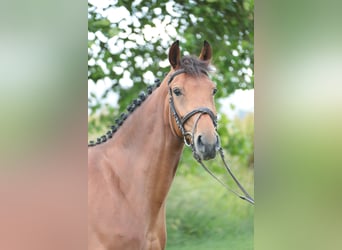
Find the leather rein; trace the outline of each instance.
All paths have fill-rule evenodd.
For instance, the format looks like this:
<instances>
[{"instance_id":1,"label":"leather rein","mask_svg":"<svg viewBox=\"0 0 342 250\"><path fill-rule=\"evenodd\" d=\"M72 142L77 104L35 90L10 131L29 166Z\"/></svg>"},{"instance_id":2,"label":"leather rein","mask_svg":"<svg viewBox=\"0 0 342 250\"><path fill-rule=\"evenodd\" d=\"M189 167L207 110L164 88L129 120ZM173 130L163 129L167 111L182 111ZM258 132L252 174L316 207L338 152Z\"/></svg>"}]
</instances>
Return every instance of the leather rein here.
<instances>
[{"instance_id":1,"label":"leather rein","mask_svg":"<svg viewBox=\"0 0 342 250\"><path fill-rule=\"evenodd\" d=\"M184 141L185 145L191 148L193 155L196 160L211 176L228 190L236 195L240 198L254 205L254 200L243 187L239 182L232 172L225 160L223 150L221 146L218 149L225 168L244 195L245 196L241 195L232 189L222 182L219 178L215 176L203 162L196 152L194 142L194 135L198 123L200 118L204 114L208 114L213 122L216 132L217 130L217 116L209 108L205 107L200 107L193 110L188 113L182 117L179 116L176 110L173 98L172 90L170 86L171 83L176 76L183 73L186 73L184 69L179 69L174 72L170 77L168 81L169 91L169 103L171 112L173 116L178 127L182 134L182 138ZM199 114L195 122L191 132L185 130L184 124L195 114ZM187 139L190 135L190 140Z\"/></svg>"}]
</instances>

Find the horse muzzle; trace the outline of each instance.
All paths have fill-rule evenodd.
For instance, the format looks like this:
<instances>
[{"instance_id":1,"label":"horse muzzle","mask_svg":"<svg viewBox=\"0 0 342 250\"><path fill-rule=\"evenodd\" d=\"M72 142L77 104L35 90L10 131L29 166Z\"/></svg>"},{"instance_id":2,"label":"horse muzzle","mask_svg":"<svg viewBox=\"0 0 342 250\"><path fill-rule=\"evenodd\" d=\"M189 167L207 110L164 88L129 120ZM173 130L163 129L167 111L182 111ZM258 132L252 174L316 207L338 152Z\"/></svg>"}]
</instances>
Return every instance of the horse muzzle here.
<instances>
[{"instance_id":1,"label":"horse muzzle","mask_svg":"<svg viewBox=\"0 0 342 250\"><path fill-rule=\"evenodd\" d=\"M216 134L214 137L200 134L195 137L194 145L195 147L195 152L200 159L203 160L209 160L215 158L216 154L220 147L220 143L219 138Z\"/></svg>"}]
</instances>

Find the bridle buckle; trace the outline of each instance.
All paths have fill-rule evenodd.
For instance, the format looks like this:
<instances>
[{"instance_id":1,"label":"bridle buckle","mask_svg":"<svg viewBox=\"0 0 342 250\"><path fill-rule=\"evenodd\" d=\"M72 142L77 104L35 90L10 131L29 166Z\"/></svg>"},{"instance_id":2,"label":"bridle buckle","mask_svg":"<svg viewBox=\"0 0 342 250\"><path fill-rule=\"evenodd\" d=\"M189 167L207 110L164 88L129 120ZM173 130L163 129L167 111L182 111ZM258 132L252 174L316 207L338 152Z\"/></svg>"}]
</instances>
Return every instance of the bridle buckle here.
<instances>
[{"instance_id":1,"label":"bridle buckle","mask_svg":"<svg viewBox=\"0 0 342 250\"><path fill-rule=\"evenodd\" d=\"M189 147L191 147L193 143L193 134L190 132L185 132L183 136L185 145ZM190 136L190 142L188 142L188 136Z\"/></svg>"}]
</instances>

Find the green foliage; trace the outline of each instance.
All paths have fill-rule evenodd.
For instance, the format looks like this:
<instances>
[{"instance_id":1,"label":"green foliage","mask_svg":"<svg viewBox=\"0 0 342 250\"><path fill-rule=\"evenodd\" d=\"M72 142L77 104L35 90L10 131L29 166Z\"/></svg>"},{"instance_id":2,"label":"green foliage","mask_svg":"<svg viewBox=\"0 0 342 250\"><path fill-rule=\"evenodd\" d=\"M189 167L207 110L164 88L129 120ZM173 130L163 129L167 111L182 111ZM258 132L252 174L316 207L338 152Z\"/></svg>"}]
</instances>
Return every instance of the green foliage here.
<instances>
[{"instance_id":1,"label":"green foliage","mask_svg":"<svg viewBox=\"0 0 342 250\"><path fill-rule=\"evenodd\" d=\"M236 118L233 120L229 120L223 113L221 120L222 124L226 124L226 126L221 127L218 129L223 147L228 151L231 156L237 157L240 163L245 166L253 167L254 163L254 114L250 113L243 118Z\"/></svg>"},{"instance_id":2,"label":"green foliage","mask_svg":"<svg viewBox=\"0 0 342 250\"><path fill-rule=\"evenodd\" d=\"M101 98L97 98L93 95L89 95L88 106L92 116L99 110L101 101L107 97L109 92L116 92L119 96L118 110L122 111L133 98L149 84L153 82L152 78L144 75L147 71L155 78L162 78L168 71L167 51L172 41L180 39L183 54L199 54L203 41L208 39L213 49L213 63L217 70L213 77L220 88L216 98L226 97L238 88L249 89L254 87L253 70L254 60L253 37L254 33L253 20L254 0L240 1L227 0L221 1L214 0L208 1L170 1L148 0L146 1L117 1L107 6L98 7L88 1L88 78L96 83L104 80L110 83ZM88 131L93 132L99 130L94 118L89 121ZM133 81L133 86L124 86L124 79ZM112 119L112 113L100 114L105 119ZM161 28L162 34L155 28Z\"/></svg>"}]
</instances>

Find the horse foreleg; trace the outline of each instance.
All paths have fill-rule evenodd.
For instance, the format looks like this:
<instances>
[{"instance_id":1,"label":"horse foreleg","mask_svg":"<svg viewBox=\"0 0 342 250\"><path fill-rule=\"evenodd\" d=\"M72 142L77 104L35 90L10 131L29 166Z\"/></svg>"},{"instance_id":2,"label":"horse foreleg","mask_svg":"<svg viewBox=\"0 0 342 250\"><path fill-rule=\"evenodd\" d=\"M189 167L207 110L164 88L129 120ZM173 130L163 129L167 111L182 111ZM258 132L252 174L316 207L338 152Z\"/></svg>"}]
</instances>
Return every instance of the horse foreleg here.
<instances>
[{"instance_id":1,"label":"horse foreleg","mask_svg":"<svg viewBox=\"0 0 342 250\"><path fill-rule=\"evenodd\" d=\"M145 244L143 249L146 250L164 250L166 245L166 233L165 212L165 204L163 204L159 212L156 221L154 226L153 224L152 230L149 231L147 235Z\"/></svg>"}]
</instances>

